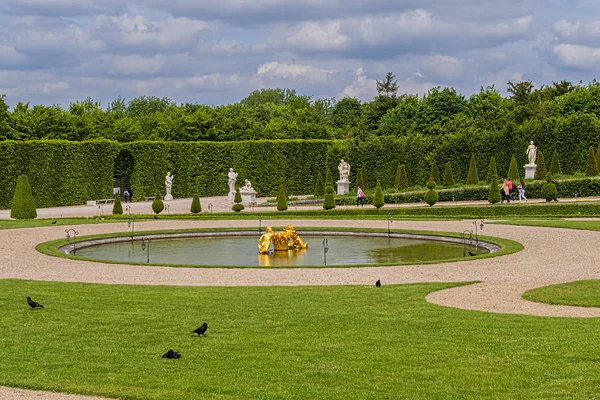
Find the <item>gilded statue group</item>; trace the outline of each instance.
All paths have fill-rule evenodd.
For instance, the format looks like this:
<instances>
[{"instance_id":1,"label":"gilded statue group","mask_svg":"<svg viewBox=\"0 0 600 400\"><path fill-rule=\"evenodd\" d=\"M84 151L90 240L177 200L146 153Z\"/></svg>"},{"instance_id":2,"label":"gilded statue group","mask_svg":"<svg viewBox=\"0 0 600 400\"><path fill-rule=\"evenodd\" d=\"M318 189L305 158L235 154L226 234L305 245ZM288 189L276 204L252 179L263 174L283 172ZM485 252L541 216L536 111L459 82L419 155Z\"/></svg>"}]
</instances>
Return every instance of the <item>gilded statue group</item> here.
<instances>
[{"instance_id":1,"label":"gilded statue group","mask_svg":"<svg viewBox=\"0 0 600 400\"><path fill-rule=\"evenodd\" d=\"M274 233L272 227L268 226L266 229L266 233L262 235L258 241L259 254L269 254L272 242L273 244L274 251L283 251L301 249L308 249L308 243L303 242L301 238L297 234L292 224L290 224L281 232Z\"/></svg>"}]
</instances>

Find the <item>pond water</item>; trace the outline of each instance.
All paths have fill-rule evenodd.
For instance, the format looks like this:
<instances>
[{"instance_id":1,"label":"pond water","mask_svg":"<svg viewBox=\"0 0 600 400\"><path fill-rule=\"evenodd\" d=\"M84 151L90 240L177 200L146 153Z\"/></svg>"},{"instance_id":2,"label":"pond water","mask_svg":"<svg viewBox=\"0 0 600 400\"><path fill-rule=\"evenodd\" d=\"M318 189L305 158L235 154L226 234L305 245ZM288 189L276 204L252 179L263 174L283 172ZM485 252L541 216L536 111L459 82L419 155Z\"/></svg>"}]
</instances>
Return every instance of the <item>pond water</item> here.
<instances>
[{"instance_id":1,"label":"pond water","mask_svg":"<svg viewBox=\"0 0 600 400\"><path fill-rule=\"evenodd\" d=\"M269 255L258 254L257 243L258 237L247 236L225 237L201 237L151 240L149 250L150 263L159 264L172 264L195 265L296 267L324 265L323 238L328 240L327 266L346 265L362 265L386 263L405 263L425 261L433 261L463 257L463 245L430 240L415 239L355 236L319 236L301 235L302 239L310 244L307 250L294 250L279 252ZM129 242L113 243L81 248L77 250L77 256L100 260L146 263L149 249L142 250L140 241ZM474 245L467 245L465 251L480 254L489 252L480 246L477 251Z\"/></svg>"}]
</instances>

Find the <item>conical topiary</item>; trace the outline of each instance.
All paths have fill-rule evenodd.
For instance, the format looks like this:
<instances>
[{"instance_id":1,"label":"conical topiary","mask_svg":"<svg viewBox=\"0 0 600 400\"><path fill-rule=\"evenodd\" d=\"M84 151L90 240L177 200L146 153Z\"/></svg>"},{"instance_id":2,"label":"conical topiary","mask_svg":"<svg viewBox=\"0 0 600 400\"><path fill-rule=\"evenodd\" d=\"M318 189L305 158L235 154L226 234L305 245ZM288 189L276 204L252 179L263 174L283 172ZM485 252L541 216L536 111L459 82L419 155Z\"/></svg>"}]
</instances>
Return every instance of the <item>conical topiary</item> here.
<instances>
[{"instance_id":1,"label":"conical topiary","mask_svg":"<svg viewBox=\"0 0 600 400\"><path fill-rule=\"evenodd\" d=\"M437 162L436 164L435 159L432 163L430 174L430 179L433 179L437 186L441 184L439 172L437 166Z\"/></svg>"},{"instance_id":2,"label":"conical topiary","mask_svg":"<svg viewBox=\"0 0 600 400\"><path fill-rule=\"evenodd\" d=\"M22 175L17 178L17 182L11 205L11 212L10 217L14 219L35 219L37 215L36 207L28 177L26 175Z\"/></svg>"},{"instance_id":3,"label":"conical topiary","mask_svg":"<svg viewBox=\"0 0 600 400\"><path fill-rule=\"evenodd\" d=\"M161 194L162 193L158 192L155 195L155 199L152 203L152 210L153 210L155 214L160 214L164 209L164 203L161 199Z\"/></svg>"},{"instance_id":4,"label":"conical topiary","mask_svg":"<svg viewBox=\"0 0 600 400\"><path fill-rule=\"evenodd\" d=\"M277 207L278 211L284 211L288 209L287 198L285 188L283 184L281 184L279 190L277 198Z\"/></svg>"},{"instance_id":5,"label":"conical topiary","mask_svg":"<svg viewBox=\"0 0 600 400\"><path fill-rule=\"evenodd\" d=\"M123 208L121 202L120 194L116 192L115 196L112 213L114 215L122 215L123 213Z\"/></svg>"},{"instance_id":6,"label":"conical topiary","mask_svg":"<svg viewBox=\"0 0 600 400\"><path fill-rule=\"evenodd\" d=\"M589 150L588 161L586 169L586 176L594 176L598 175L598 165L594 149L590 146Z\"/></svg>"},{"instance_id":7,"label":"conical topiary","mask_svg":"<svg viewBox=\"0 0 600 400\"><path fill-rule=\"evenodd\" d=\"M319 172L317 176L314 194L315 197L323 197L324 193L324 183L323 178L321 173Z\"/></svg>"},{"instance_id":8,"label":"conical topiary","mask_svg":"<svg viewBox=\"0 0 600 400\"><path fill-rule=\"evenodd\" d=\"M492 156L490 160L490 163L488 167L488 171L486 177L486 184L489 184L488 185L493 182L497 183L499 177L497 172L496 161L494 156Z\"/></svg>"},{"instance_id":9,"label":"conical topiary","mask_svg":"<svg viewBox=\"0 0 600 400\"><path fill-rule=\"evenodd\" d=\"M501 202L502 198L498 184L498 178L494 177L492 181L489 183L488 196L488 200L491 204L495 204Z\"/></svg>"},{"instance_id":10,"label":"conical topiary","mask_svg":"<svg viewBox=\"0 0 600 400\"><path fill-rule=\"evenodd\" d=\"M534 175L534 179L539 180L545 179L548 173L547 167L544 158L542 151L538 150L537 153L536 167L536 171Z\"/></svg>"},{"instance_id":11,"label":"conical topiary","mask_svg":"<svg viewBox=\"0 0 600 400\"><path fill-rule=\"evenodd\" d=\"M242 197L238 187L236 193L234 197L234 202L236 203L232 206L232 210L236 212L238 212L242 211L245 207L242 203Z\"/></svg>"},{"instance_id":12,"label":"conical topiary","mask_svg":"<svg viewBox=\"0 0 600 400\"><path fill-rule=\"evenodd\" d=\"M596 155L597 163L599 171L600 171L600 145L599 143Z\"/></svg>"},{"instance_id":13,"label":"conical topiary","mask_svg":"<svg viewBox=\"0 0 600 400\"><path fill-rule=\"evenodd\" d=\"M366 189L364 183L364 177L362 172L362 168L360 168L357 173L356 178L356 188L358 192L358 187L362 188L363 190Z\"/></svg>"},{"instance_id":14,"label":"conical topiary","mask_svg":"<svg viewBox=\"0 0 600 400\"><path fill-rule=\"evenodd\" d=\"M444 173L443 186L453 186L455 183L451 163L449 160L446 164Z\"/></svg>"},{"instance_id":15,"label":"conical topiary","mask_svg":"<svg viewBox=\"0 0 600 400\"><path fill-rule=\"evenodd\" d=\"M360 170L361 177L363 185L362 188L366 190L368 187L368 183L366 173L366 168L364 165Z\"/></svg>"},{"instance_id":16,"label":"conical topiary","mask_svg":"<svg viewBox=\"0 0 600 400\"><path fill-rule=\"evenodd\" d=\"M479 179L478 174L476 163L475 154L472 154L469 168L466 181L466 185L476 185L479 183Z\"/></svg>"},{"instance_id":17,"label":"conical topiary","mask_svg":"<svg viewBox=\"0 0 600 400\"><path fill-rule=\"evenodd\" d=\"M194 195L192 201L190 212L196 214L201 212L201 205L199 197L197 193L195 194Z\"/></svg>"},{"instance_id":18,"label":"conical topiary","mask_svg":"<svg viewBox=\"0 0 600 400\"><path fill-rule=\"evenodd\" d=\"M508 177L514 182L519 182L520 178L517 165L516 157L513 155L511 158L508 174Z\"/></svg>"},{"instance_id":19,"label":"conical topiary","mask_svg":"<svg viewBox=\"0 0 600 400\"><path fill-rule=\"evenodd\" d=\"M551 162L551 164L550 171L553 176L557 176L562 175L562 173L559 159L557 150L554 150L553 155Z\"/></svg>"},{"instance_id":20,"label":"conical topiary","mask_svg":"<svg viewBox=\"0 0 600 400\"><path fill-rule=\"evenodd\" d=\"M432 180L434 179L430 179L426 184L426 186L429 190L424 194L424 200L429 206L433 206L434 205L438 202L439 198L439 194L434 190L436 186L435 181Z\"/></svg>"},{"instance_id":21,"label":"conical topiary","mask_svg":"<svg viewBox=\"0 0 600 400\"><path fill-rule=\"evenodd\" d=\"M377 181L375 192L373 200L373 205L378 209L384 206L385 205L385 201L382 189L379 181Z\"/></svg>"},{"instance_id":22,"label":"conical topiary","mask_svg":"<svg viewBox=\"0 0 600 400\"><path fill-rule=\"evenodd\" d=\"M395 185L398 190L402 190L408 188L409 186L407 176L406 169L404 164L399 164L397 170Z\"/></svg>"},{"instance_id":23,"label":"conical topiary","mask_svg":"<svg viewBox=\"0 0 600 400\"><path fill-rule=\"evenodd\" d=\"M327 184L325 185L324 194L324 199L323 208L326 210L334 209L336 207L335 200L335 192L333 186L333 184Z\"/></svg>"},{"instance_id":24,"label":"conical topiary","mask_svg":"<svg viewBox=\"0 0 600 400\"><path fill-rule=\"evenodd\" d=\"M326 174L325 185L329 184L333 185L333 180L332 173L329 167L327 167Z\"/></svg>"}]
</instances>

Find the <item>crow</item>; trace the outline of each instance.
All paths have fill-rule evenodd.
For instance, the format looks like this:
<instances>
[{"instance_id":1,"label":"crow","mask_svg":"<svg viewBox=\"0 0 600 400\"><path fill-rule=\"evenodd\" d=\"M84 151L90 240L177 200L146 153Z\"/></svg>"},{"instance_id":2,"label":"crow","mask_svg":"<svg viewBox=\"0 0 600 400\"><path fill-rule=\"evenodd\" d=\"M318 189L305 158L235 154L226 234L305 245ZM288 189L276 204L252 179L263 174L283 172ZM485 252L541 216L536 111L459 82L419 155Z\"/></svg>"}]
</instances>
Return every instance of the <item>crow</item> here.
<instances>
[{"instance_id":1,"label":"crow","mask_svg":"<svg viewBox=\"0 0 600 400\"><path fill-rule=\"evenodd\" d=\"M56 220L51 223L53 225L55 225L57 222L57 220Z\"/></svg>"},{"instance_id":2,"label":"crow","mask_svg":"<svg viewBox=\"0 0 600 400\"><path fill-rule=\"evenodd\" d=\"M477 256L477 254L469 251L468 254L471 256Z\"/></svg>"},{"instance_id":3,"label":"crow","mask_svg":"<svg viewBox=\"0 0 600 400\"><path fill-rule=\"evenodd\" d=\"M198 336L203 335L205 336L205 334L208 328L208 325L205 321L201 326L192 332L192 333L196 333Z\"/></svg>"},{"instance_id":4,"label":"crow","mask_svg":"<svg viewBox=\"0 0 600 400\"><path fill-rule=\"evenodd\" d=\"M27 302L29 306L33 309L38 308L44 308L44 306L32 300L31 297L28 296L27 298Z\"/></svg>"},{"instance_id":5,"label":"crow","mask_svg":"<svg viewBox=\"0 0 600 400\"><path fill-rule=\"evenodd\" d=\"M175 350L169 349L168 352L163 355L162 358L175 359L181 358L181 354L174 351Z\"/></svg>"},{"instance_id":6,"label":"crow","mask_svg":"<svg viewBox=\"0 0 600 400\"><path fill-rule=\"evenodd\" d=\"M376 282L376 287L381 287L381 282L382 281L378 280Z\"/></svg>"}]
</instances>

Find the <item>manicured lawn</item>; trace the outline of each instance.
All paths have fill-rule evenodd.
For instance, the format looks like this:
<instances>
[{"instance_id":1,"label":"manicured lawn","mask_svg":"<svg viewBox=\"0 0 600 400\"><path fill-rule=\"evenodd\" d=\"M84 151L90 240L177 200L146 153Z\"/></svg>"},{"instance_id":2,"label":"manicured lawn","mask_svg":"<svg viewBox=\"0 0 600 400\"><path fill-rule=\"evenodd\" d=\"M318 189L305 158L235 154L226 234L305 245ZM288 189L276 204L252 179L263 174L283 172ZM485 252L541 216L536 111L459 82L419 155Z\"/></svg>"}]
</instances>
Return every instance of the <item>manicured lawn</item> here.
<instances>
[{"instance_id":1,"label":"manicured lawn","mask_svg":"<svg viewBox=\"0 0 600 400\"><path fill-rule=\"evenodd\" d=\"M104 220L92 218L89 219L85 218L57 218L55 219L45 219L23 220L0 220L0 229L11 229L22 228L37 227L69 225L94 224L105 223L114 223L115 221ZM57 222L53 224L54 220Z\"/></svg>"},{"instance_id":2,"label":"manicured lawn","mask_svg":"<svg viewBox=\"0 0 600 400\"><path fill-rule=\"evenodd\" d=\"M491 222L494 223L509 225L532 226L561 228L600 231L600 218L597 220L516 220L496 222Z\"/></svg>"},{"instance_id":3,"label":"manicured lawn","mask_svg":"<svg viewBox=\"0 0 600 400\"><path fill-rule=\"evenodd\" d=\"M556 399L587 399L600 397L600 376L598 372L600 319L547 318L494 314L441 307L423 301L428 292L453 286L440 283L375 287L355 286L323 287L250 287L246 288L121 286L0 280L0 350L0 385L93 394L131 399ZM190 333L204 321L209 322L208 336L197 338ZM29 310L24 296L30 296L47 307L39 310ZM171 348L182 353L180 360L160 359L161 355Z\"/></svg>"},{"instance_id":4,"label":"manicured lawn","mask_svg":"<svg viewBox=\"0 0 600 400\"><path fill-rule=\"evenodd\" d=\"M528 300L544 303L563 305L590 307L600 307L600 280L585 280L583 281L578 281L562 284L548 286L531 290L525 293L523 297Z\"/></svg>"}]
</instances>

